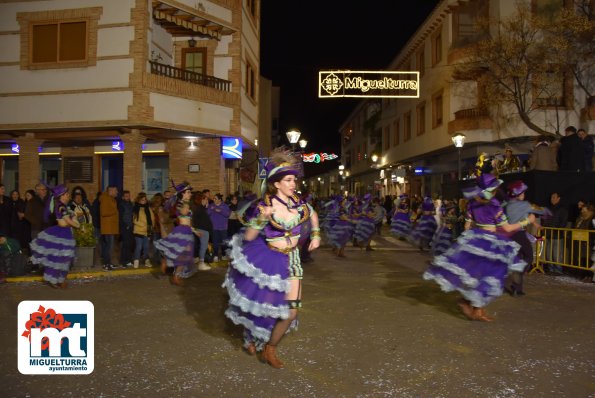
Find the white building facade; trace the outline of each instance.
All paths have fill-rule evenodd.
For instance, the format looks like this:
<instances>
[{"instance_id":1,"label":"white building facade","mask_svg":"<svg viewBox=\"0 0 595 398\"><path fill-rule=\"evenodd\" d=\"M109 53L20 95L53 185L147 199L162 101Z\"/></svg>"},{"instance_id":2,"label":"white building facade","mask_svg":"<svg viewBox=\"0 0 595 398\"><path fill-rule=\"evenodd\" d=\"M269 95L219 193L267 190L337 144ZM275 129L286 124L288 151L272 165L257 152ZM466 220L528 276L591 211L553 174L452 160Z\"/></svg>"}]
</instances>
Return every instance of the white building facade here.
<instances>
[{"instance_id":1,"label":"white building facade","mask_svg":"<svg viewBox=\"0 0 595 398\"><path fill-rule=\"evenodd\" d=\"M0 157L2 163L2 180L8 189L18 189L22 194L42 179L48 182L81 185L92 195L110 185L136 192L154 193L168 189L170 179L188 181L194 186L224 193L234 191L238 185L238 173L221 156L222 137L240 138L245 146L252 146L258 134L258 91L260 24L257 0L87 0L9 1L0 3L0 44L4 50L0 56Z\"/></svg>"},{"instance_id":2,"label":"white building facade","mask_svg":"<svg viewBox=\"0 0 595 398\"><path fill-rule=\"evenodd\" d=\"M407 193L416 194L441 194L441 185L457 179L458 152L453 145L452 136L460 132L467 137L461 153L463 174L473 166L480 153L503 153L505 145L511 146L517 155L526 157L533 145L532 140L538 135L522 122L513 109L481 109L480 102L482 88L476 80L454 79L453 74L456 64L462 60L479 38L472 27L476 18L485 17L495 20L507 18L516 11L516 2L504 0L474 0L463 2L452 0L442 0L389 65L386 70L420 71L420 98L383 99L379 109L376 100L364 100L341 126L344 164L351 174L348 188L357 193L373 192L379 195ZM553 133L561 126L561 133L567 125L584 128L592 134L595 129L595 107L571 78L561 81L561 105L554 109L544 106L533 119L536 124ZM545 0L524 0L534 10L544 3L572 7L572 2ZM376 162L371 161L372 154L379 156Z\"/></svg>"}]
</instances>

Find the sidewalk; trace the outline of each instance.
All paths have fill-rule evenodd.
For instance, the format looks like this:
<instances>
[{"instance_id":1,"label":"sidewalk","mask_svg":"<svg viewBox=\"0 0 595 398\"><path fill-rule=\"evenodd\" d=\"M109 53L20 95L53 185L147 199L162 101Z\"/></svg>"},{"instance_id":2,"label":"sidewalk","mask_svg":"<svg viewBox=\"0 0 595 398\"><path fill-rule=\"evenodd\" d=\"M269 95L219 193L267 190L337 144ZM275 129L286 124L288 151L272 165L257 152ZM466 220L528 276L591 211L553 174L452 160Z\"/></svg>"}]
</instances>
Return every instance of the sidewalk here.
<instances>
[{"instance_id":1,"label":"sidewalk","mask_svg":"<svg viewBox=\"0 0 595 398\"><path fill-rule=\"evenodd\" d=\"M136 269L131 267L115 269L111 271L104 271L101 266L88 267L90 268L79 269L69 272L67 279L71 280L82 279L123 277L155 273L162 274L159 268L155 266L150 268L142 266ZM38 271L29 275L17 277L6 277L6 283L31 282L43 282L43 276L42 272ZM220 262L208 264L213 268L222 267L222 268L227 267L227 262L223 261L218 261Z\"/></svg>"},{"instance_id":2,"label":"sidewalk","mask_svg":"<svg viewBox=\"0 0 595 398\"><path fill-rule=\"evenodd\" d=\"M155 266L148 268L141 265L139 268L135 269L131 267L125 268L121 268L110 271L104 271L97 261L95 265L70 271L67 277L68 280L86 279L103 278L124 277L136 275L150 274L155 272L160 274L160 270ZM388 225L383 225L382 231L382 235L375 235L371 245L374 250L387 251L402 251L419 252L418 248L413 248L409 243L402 241L390 236L390 231ZM30 282L43 282L43 276L42 272L38 271L28 275L17 277L8 277L5 279L7 283ZM229 264L225 261L221 261L208 264L213 268L225 268ZM364 249L355 247L348 245L345 252L356 252ZM325 249L329 247L323 244L320 249Z\"/></svg>"}]
</instances>

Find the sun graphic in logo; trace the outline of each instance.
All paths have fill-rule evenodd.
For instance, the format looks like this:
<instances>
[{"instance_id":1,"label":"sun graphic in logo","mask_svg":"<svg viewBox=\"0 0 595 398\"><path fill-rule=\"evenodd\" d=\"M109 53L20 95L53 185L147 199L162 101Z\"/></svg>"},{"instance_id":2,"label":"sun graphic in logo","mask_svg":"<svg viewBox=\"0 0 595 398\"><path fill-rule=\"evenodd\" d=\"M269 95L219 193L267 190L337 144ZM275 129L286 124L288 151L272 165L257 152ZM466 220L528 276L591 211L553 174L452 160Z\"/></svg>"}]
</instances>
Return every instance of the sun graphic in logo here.
<instances>
[{"instance_id":1,"label":"sun graphic in logo","mask_svg":"<svg viewBox=\"0 0 595 398\"><path fill-rule=\"evenodd\" d=\"M340 78L333 73L328 74L320 83L322 88L330 95L335 95L343 87L343 83Z\"/></svg>"}]
</instances>

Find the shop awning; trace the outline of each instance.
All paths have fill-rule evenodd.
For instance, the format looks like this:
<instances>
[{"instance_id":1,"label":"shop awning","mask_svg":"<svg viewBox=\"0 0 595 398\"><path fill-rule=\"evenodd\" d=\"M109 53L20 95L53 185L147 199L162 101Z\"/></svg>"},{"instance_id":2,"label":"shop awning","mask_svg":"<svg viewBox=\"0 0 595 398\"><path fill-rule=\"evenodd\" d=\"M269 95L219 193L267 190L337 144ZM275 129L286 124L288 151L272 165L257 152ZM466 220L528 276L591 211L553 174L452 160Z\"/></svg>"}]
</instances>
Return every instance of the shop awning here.
<instances>
[{"instance_id":1,"label":"shop awning","mask_svg":"<svg viewBox=\"0 0 595 398\"><path fill-rule=\"evenodd\" d=\"M203 13L199 10L188 7L175 7L167 3L167 0L153 0L152 4L153 8L153 16L158 24L160 25L173 36L190 36L205 37L220 40L222 35L228 35L238 30L218 20Z\"/></svg>"}]
</instances>

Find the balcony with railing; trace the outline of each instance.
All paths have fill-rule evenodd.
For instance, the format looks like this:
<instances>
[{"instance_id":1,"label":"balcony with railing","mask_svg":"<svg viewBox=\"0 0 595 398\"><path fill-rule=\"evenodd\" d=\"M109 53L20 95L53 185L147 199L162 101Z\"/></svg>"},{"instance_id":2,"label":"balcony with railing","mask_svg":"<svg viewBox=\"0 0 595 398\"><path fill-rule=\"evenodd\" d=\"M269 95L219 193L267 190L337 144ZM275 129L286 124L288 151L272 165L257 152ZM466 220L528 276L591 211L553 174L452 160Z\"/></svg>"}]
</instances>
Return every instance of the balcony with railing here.
<instances>
[{"instance_id":1,"label":"balcony with railing","mask_svg":"<svg viewBox=\"0 0 595 398\"><path fill-rule=\"evenodd\" d=\"M194 72L149 60L151 74L163 76L209 87L222 91L231 92L231 83L230 81Z\"/></svg>"},{"instance_id":2,"label":"balcony with railing","mask_svg":"<svg viewBox=\"0 0 595 398\"><path fill-rule=\"evenodd\" d=\"M461 110L454 112L455 120L450 121L448 124L448 131L450 135L459 131L468 130L490 129L493 127L493 123L490 117L487 109L479 107L477 108L461 109Z\"/></svg>"}]
</instances>

